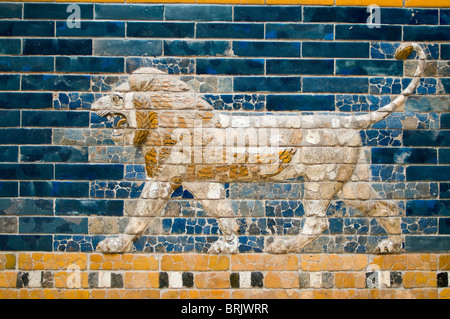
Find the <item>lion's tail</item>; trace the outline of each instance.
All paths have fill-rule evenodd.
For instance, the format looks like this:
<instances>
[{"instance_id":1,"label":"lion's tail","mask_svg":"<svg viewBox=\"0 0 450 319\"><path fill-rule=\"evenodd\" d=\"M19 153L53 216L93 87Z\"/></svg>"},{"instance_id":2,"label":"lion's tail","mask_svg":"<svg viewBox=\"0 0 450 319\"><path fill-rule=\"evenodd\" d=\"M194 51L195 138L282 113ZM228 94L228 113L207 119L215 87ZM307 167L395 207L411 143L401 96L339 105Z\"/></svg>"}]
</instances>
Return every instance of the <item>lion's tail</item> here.
<instances>
[{"instance_id":1,"label":"lion's tail","mask_svg":"<svg viewBox=\"0 0 450 319\"><path fill-rule=\"evenodd\" d=\"M398 59L406 60L409 55L415 50L418 54L418 59L419 61L415 73L411 82L406 89L403 90L400 95L388 104L378 110L367 115L363 115L362 117L369 116L369 119L365 118L367 126L368 127L382 120L392 112L396 111L405 101L407 97L413 93L417 87L423 74L425 67L426 55L423 49L419 44L415 43L410 43L406 44L402 44L397 50L395 54L395 58Z\"/></svg>"}]
</instances>

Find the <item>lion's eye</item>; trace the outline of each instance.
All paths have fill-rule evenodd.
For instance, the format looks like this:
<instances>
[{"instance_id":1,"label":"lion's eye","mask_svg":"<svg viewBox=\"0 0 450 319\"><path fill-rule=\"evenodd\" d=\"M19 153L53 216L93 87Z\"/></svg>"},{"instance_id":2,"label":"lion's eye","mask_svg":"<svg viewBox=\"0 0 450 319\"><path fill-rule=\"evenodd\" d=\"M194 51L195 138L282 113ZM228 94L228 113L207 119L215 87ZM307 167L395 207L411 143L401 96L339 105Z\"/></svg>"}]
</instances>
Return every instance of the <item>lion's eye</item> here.
<instances>
[{"instance_id":1,"label":"lion's eye","mask_svg":"<svg viewBox=\"0 0 450 319\"><path fill-rule=\"evenodd\" d=\"M114 104L119 105L123 104L123 98L120 96L116 94L115 94L111 96L111 99Z\"/></svg>"}]
</instances>

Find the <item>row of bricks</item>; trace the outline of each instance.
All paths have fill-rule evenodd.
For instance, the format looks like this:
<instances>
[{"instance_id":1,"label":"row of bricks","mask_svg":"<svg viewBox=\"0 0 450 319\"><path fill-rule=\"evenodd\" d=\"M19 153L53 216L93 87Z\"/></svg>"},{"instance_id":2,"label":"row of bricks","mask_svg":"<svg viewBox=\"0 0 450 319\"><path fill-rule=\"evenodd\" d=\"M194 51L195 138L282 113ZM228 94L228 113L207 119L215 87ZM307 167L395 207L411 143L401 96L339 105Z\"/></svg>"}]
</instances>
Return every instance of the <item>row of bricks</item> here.
<instances>
[{"instance_id":1,"label":"row of bricks","mask_svg":"<svg viewBox=\"0 0 450 319\"><path fill-rule=\"evenodd\" d=\"M164 20L215 21L233 21L240 22L244 21L329 22L340 22L367 23L368 13L366 7L344 7L284 6L252 6L180 5L167 4L163 5L130 5L78 4L80 11L80 19L85 20L155 20L160 21ZM450 24L450 10L444 9L416 9L382 8L380 12L383 24L413 24L446 25ZM17 3L0 4L0 18L17 19L67 19L70 14L67 10L68 4L52 3L27 3L23 4Z\"/></svg>"},{"instance_id":2,"label":"row of bricks","mask_svg":"<svg viewBox=\"0 0 450 319\"><path fill-rule=\"evenodd\" d=\"M268 272L264 273L256 271L248 272L204 272L200 273L184 272L104 272L68 272L62 271L56 272L44 271L22 272L2 271L0 275L0 288L71 288L75 289L86 288L124 288L128 289L145 288L158 288L162 289L169 288L228 289L276 288L291 289L305 289L309 288L324 289L336 289L355 288L359 289L372 288L391 288L395 289L402 288L408 289L413 288L449 288L448 272L430 272L416 271L396 272L382 271L360 272L334 272L313 273L281 272Z\"/></svg>"},{"instance_id":3,"label":"row of bricks","mask_svg":"<svg viewBox=\"0 0 450 319\"><path fill-rule=\"evenodd\" d=\"M0 162L56 162L77 163L100 162L92 157L101 150L107 151L108 147L102 146L93 147L55 146L20 146L4 146L0 146ZM376 147L371 149L371 164L449 164L450 162L449 149L444 148L438 149L422 147L421 148L405 147L380 148ZM111 146L111 151L116 152L125 152L129 151L129 147L125 146ZM9 111L1 112L0 110L0 114L7 114L21 111ZM131 159L130 162L135 164L135 159ZM55 114L51 113L50 117Z\"/></svg>"},{"instance_id":4,"label":"row of bricks","mask_svg":"<svg viewBox=\"0 0 450 319\"><path fill-rule=\"evenodd\" d=\"M295 5L302 4L306 5L353 6L364 6L375 5L387 7L440 7L444 8L449 6L444 0L395 0L128 0L129 3L180 3L203 4L230 4L253 5L257 4L278 5ZM97 0L98 3L106 2L111 3L124 3L124 0ZM79 2L79 0L57 0L57 2ZM40 2L47 1L49 0L37 0L34 2ZM93 1L85 1L88 2L95 2Z\"/></svg>"},{"instance_id":5,"label":"row of bricks","mask_svg":"<svg viewBox=\"0 0 450 319\"><path fill-rule=\"evenodd\" d=\"M162 291L158 289L49 289L0 289L0 299L110 299L439 299L446 299L450 298L450 288L439 289L441 290L430 288L426 289L421 288L417 289L318 289L308 290L280 289L219 289L215 290L205 289L167 289Z\"/></svg>"},{"instance_id":6,"label":"row of bricks","mask_svg":"<svg viewBox=\"0 0 450 319\"><path fill-rule=\"evenodd\" d=\"M207 40L153 40L131 39L94 39L92 43L82 39L54 39L24 39L23 54L28 55L35 53L33 45L40 45L51 44L51 47L40 47L37 55L63 55L80 55L76 60L69 57L57 57L56 60L48 56L41 57L33 56L5 56L9 55L18 55L22 53L22 43L20 38L2 38L0 53L5 55L0 61L0 70L9 72L25 70L38 72L39 71L80 72L87 71L91 73L106 72L115 73L123 71L121 64L125 61L119 56L197 56L211 56L218 57L222 56L245 57L292 57L315 58L348 58L385 60L386 59L393 60L395 51L400 43L373 42L363 41L356 42L342 41L267 41ZM450 45L437 43L424 45L424 49L427 54L427 60L450 59ZM62 42L59 44L86 44L92 48L91 52L65 51L58 52L58 49L65 50L59 47L57 40ZM415 52L407 59L411 60L416 57ZM86 57L92 53L96 57ZM102 56L118 56L116 57L100 57ZM280 47L284 50L276 50Z\"/></svg>"},{"instance_id":7,"label":"row of bricks","mask_svg":"<svg viewBox=\"0 0 450 319\"><path fill-rule=\"evenodd\" d=\"M398 255L322 254L300 255L239 254L235 255L177 254L158 254L154 255L142 254L116 254L106 255L94 253L90 254L76 253L1 253L0 258L0 270L64 270L71 266L81 270L109 270L126 271L130 270L173 271L219 271L267 271L271 272L284 271L298 271L313 272L326 271L330 272L349 271L362 271L368 269L392 271L424 271L429 272L450 270L450 254L402 254Z\"/></svg>"},{"instance_id":8,"label":"row of bricks","mask_svg":"<svg viewBox=\"0 0 450 319\"><path fill-rule=\"evenodd\" d=\"M124 177L125 165L121 164L31 164L17 163L9 164L0 164L0 179L5 180L50 180L54 179L59 180L111 180L122 180ZM450 167L446 165L438 166L419 166L415 165L406 167L406 182L419 181L450 181ZM13 182L10 186L13 193L18 184Z\"/></svg>"}]
</instances>

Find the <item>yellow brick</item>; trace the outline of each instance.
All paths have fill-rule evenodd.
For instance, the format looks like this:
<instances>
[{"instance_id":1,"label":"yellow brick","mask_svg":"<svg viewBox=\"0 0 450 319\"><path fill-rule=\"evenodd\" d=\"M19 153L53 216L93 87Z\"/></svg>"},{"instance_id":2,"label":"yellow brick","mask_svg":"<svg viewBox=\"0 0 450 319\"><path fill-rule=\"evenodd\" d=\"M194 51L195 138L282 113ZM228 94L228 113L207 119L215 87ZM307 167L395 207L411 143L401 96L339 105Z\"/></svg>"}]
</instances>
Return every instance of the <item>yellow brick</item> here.
<instances>
[{"instance_id":1,"label":"yellow brick","mask_svg":"<svg viewBox=\"0 0 450 319\"><path fill-rule=\"evenodd\" d=\"M403 0L336 0L336 5L339 6L365 6L374 5L392 7L402 7L403 5Z\"/></svg>"},{"instance_id":2,"label":"yellow brick","mask_svg":"<svg viewBox=\"0 0 450 319\"><path fill-rule=\"evenodd\" d=\"M366 268L368 264L367 261L367 256L358 254L352 255L332 255L334 254L324 255L319 254L317 255L301 255L301 262L300 266L302 270L307 271L341 271L358 270L362 270Z\"/></svg>"},{"instance_id":3,"label":"yellow brick","mask_svg":"<svg viewBox=\"0 0 450 319\"><path fill-rule=\"evenodd\" d=\"M0 270L9 269L15 269L16 263L16 256L13 254L0 254Z\"/></svg>"},{"instance_id":4,"label":"yellow brick","mask_svg":"<svg viewBox=\"0 0 450 319\"><path fill-rule=\"evenodd\" d=\"M275 255L247 254L239 254L231 256L231 266L232 270L239 271L294 271L298 270L299 266L299 261L297 256L293 255Z\"/></svg>"},{"instance_id":5,"label":"yellow brick","mask_svg":"<svg viewBox=\"0 0 450 319\"><path fill-rule=\"evenodd\" d=\"M18 268L25 270L59 270L66 269L69 267L77 267L82 270L86 269L87 263L87 255L83 253L20 253L18 261Z\"/></svg>"},{"instance_id":6,"label":"yellow brick","mask_svg":"<svg viewBox=\"0 0 450 319\"><path fill-rule=\"evenodd\" d=\"M332 5L334 4L334 0L266 0L266 4L274 4L279 5L283 4L290 5Z\"/></svg>"},{"instance_id":7,"label":"yellow brick","mask_svg":"<svg viewBox=\"0 0 450 319\"><path fill-rule=\"evenodd\" d=\"M444 288L439 294L439 299L450 299L450 288Z\"/></svg>"},{"instance_id":8,"label":"yellow brick","mask_svg":"<svg viewBox=\"0 0 450 319\"><path fill-rule=\"evenodd\" d=\"M436 7L449 8L450 4L448 0L405 0L405 7Z\"/></svg>"},{"instance_id":9,"label":"yellow brick","mask_svg":"<svg viewBox=\"0 0 450 319\"><path fill-rule=\"evenodd\" d=\"M126 272L124 278L124 288L159 288L159 272Z\"/></svg>"},{"instance_id":10,"label":"yellow brick","mask_svg":"<svg viewBox=\"0 0 450 319\"><path fill-rule=\"evenodd\" d=\"M362 273L337 273L334 275L336 288L365 288L366 285L365 280L365 273L361 272Z\"/></svg>"},{"instance_id":11,"label":"yellow brick","mask_svg":"<svg viewBox=\"0 0 450 319\"><path fill-rule=\"evenodd\" d=\"M198 290L180 290L176 289L178 290L168 290L164 292L161 296L162 299L197 299L201 296L200 295Z\"/></svg>"},{"instance_id":12,"label":"yellow brick","mask_svg":"<svg viewBox=\"0 0 450 319\"><path fill-rule=\"evenodd\" d=\"M406 271L403 277L403 284L404 288L418 288L437 287L437 283L436 272L432 272Z\"/></svg>"},{"instance_id":13,"label":"yellow brick","mask_svg":"<svg viewBox=\"0 0 450 319\"><path fill-rule=\"evenodd\" d=\"M437 268L438 258L436 254L409 254L407 255L383 255L375 256L370 264L374 264L378 266L380 270L436 270Z\"/></svg>"},{"instance_id":14,"label":"yellow brick","mask_svg":"<svg viewBox=\"0 0 450 319\"><path fill-rule=\"evenodd\" d=\"M256 289L242 289L240 290L236 290L232 292L232 299L299 299L300 296L297 290L279 289L270 289L266 290Z\"/></svg>"},{"instance_id":15,"label":"yellow brick","mask_svg":"<svg viewBox=\"0 0 450 319\"><path fill-rule=\"evenodd\" d=\"M159 268L159 262L152 256L142 255L144 256L135 256L135 257L132 262L133 268L133 270L158 270Z\"/></svg>"},{"instance_id":16,"label":"yellow brick","mask_svg":"<svg viewBox=\"0 0 450 319\"><path fill-rule=\"evenodd\" d=\"M227 272L210 272L206 273L200 273L195 275L194 281L197 288L219 289L228 288L230 287L230 274Z\"/></svg>"},{"instance_id":17,"label":"yellow brick","mask_svg":"<svg viewBox=\"0 0 450 319\"><path fill-rule=\"evenodd\" d=\"M85 272L72 272L60 271L54 273L54 282L55 288L66 288L73 289L88 288L88 274Z\"/></svg>"},{"instance_id":18,"label":"yellow brick","mask_svg":"<svg viewBox=\"0 0 450 319\"><path fill-rule=\"evenodd\" d=\"M195 0L164 0L163 3L195 3ZM151 2L157 3L161 3L161 0L127 0L127 2L134 3L132 2L139 3L153 3Z\"/></svg>"},{"instance_id":19,"label":"yellow brick","mask_svg":"<svg viewBox=\"0 0 450 319\"><path fill-rule=\"evenodd\" d=\"M269 272L265 275L264 279L265 283L264 284L265 288L282 288L286 289L299 288L299 282L298 273L296 272Z\"/></svg>"},{"instance_id":20,"label":"yellow brick","mask_svg":"<svg viewBox=\"0 0 450 319\"><path fill-rule=\"evenodd\" d=\"M17 274L16 272L8 271L3 271L1 272L0 273L0 288L16 288Z\"/></svg>"},{"instance_id":21,"label":"yellow brick","mask_svg":"<svg viewBox=\"0 0 450 319\"><path fill-rule=\"evenodd\" d=\"M439 270L450 270L450 255L440 255L439 258Z\"/></svg>"},{"instance_id":22,"label":"yellow brick","mask_svg":"<svg viewBox=\"0 0 450 319\"><path fill-rule=\"evenodd\" d=\"M214 4L263 4L265 3L264 0L197 0L196 3L201 4L207 4L205 3Z\"/></svg>"},{"instance_id":23,"label":"yellow brick","mask_svg":"<svg viewBox=\"0 0 450 319\"><path fill-rule=\"evenodd\" d=\"M215 271L228 270L230 261L229 257L220 255L212 255L188 254L186 255L163 255L161 262L161 270L166 271Z\"/></svg>"},{"instance_id":24,"label":"yellow brick","mask_svg":"<svg viewBox=\"0 0 450 319\"><path fill-rule=\"evenodd\" d=\"M18 297L18 290L16 289L0 289L0 300L7 299L17 299Z\"/></svg>"}]
</instances>

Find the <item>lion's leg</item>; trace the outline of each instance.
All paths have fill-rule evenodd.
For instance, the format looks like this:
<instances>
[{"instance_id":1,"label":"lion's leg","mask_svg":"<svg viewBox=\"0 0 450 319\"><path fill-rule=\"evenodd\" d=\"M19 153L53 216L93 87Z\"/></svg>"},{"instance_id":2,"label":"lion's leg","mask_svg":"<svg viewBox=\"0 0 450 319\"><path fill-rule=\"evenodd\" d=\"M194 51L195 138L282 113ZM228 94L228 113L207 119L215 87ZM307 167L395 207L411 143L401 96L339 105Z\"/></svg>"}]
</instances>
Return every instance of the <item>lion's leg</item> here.
<instances>
[{"instance_id":1,"label":"lion's leg","mask_svg":"<svg viewBox=\"0 0 450 319\"><path fill-rule=\"evenodd\" d=\"M151 181L146 183L138 201L130 201L125 208L127 215L131 217L129 222L123 234L117 237L113 237L107 238L98 244L97 249L104 253L123 253L132 251L133 241L138 238L139 238L155 217L159 215L163 209L173 191L173 184L166 182L161 182Z\"/></svg>"},{"instance_id":2,"label":"lion's leg","mask_svg":"<svg viewBox=\"0 0 450 319\"><path fill-rule=\"evenodd\" d=\"M190 183L183 183L184 187L190 191L194 196L202 204L206 211L218 220L219 228L223 236L211 246L208 252L211 253L237 253L237 239L236 234L239 228L235 220L232 209L230 200L226 197L226 193L222 183L201 182L192 182Z\"/></svg>"}]
</instances>

